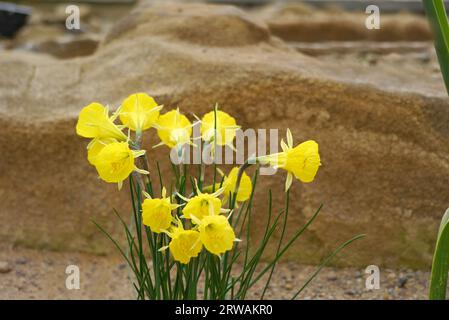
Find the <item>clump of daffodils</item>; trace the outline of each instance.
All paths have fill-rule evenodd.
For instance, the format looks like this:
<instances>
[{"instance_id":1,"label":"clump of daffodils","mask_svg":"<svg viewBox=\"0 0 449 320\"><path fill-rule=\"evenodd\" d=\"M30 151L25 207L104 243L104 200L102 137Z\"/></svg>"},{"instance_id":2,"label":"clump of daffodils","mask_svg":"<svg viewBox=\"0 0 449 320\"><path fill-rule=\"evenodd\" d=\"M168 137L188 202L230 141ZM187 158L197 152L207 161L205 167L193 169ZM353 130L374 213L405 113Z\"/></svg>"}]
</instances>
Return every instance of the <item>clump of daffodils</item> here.
<instances>
[{"instance_id":1,"label":"clump of daffodils","mask_svg":"<svg viewBox=\"0 0 449 320\"><path fill-rule=\"evenodd\" d=\"M126 98L116 112L110 117L108 108L98 103L92 103L82 109L76 128L78 135L93 139L88 145L88 160L96 169L100 178L107 182L121 184L134 172L148 176L148 171L137 168L136 158L145 156L145 150L140 150L140 145L131 139L131 130L139 135L150 128L155 128L161 141L159 145L165 145L170 148L178 148L186 144L192 144L192 122L176 108L160 115L162 107L151 97L144 93L136 93ZM219 170L223 180L221 184L216 184L217 191L211 193L201 192L196 184L195 195L188 198L178 194L167 197L165 187L163 187L161 198L153 198L147 193L141 207L142 222L154 233L165 233L172 239L168 247L175 260L187 265L191 258L197 257L203 246L207 251L218 256L232 249L234 241L238 241L226 215L232 210L223 208L223 202L227 202L235 191L237 202L243 202L249 199L252 189L251 178L243 171L239 176L239 167L234 167L227 176ZM261 163L288 170L286 188L290 187L293 175L305 183L313 180L320 164L317 142L307 141L294 148L290 130L287 130L287 144L280 142L284 152L257 158ZM233 117L220 110L214 110L201 117L201 138L206 143L232 147L236 135L235 131L240 128ZM182 205L171 202L176 195L184 201L181 217L172 212ZM184 230L185 224L191 225L191 230ZM115 124L116 118L120 119L121 124ZM122 131L128 129L128 134Z\"/></svg>"},{"instance_id":2,"label":"clump of daffodils","mask_svg":"<svg viewBox=\"0 0 449 320\"><path fill-rule=\"evenodd\" d=\"M234 142L239 126L235 118L216 107L201 117L195 117L193 122L177 108L163 112L163 106L156 102L154 98L145 93L135 93L125 99L112 114L108 107L96 102L89 104L81 110L76 128L77 135L91 139L87 146L87 158L102 180L108 183L115 183L121 188L125 180L129 179L134 218L132 226L126 228L129 249L126 258L137 279L138 297L143 298L196 298L198 282L201 272L205 273L206 281L216 281L205 285L205 297L219 298L234 297L230 292L239 284L238 298L244 297L246 291L252 284L249 275L253 276L255 267L266 245L261 246L256 257L248 262L239 278L233 278L230 271L239 254L238 245L243 226L251 208L250 204L255 187L254 180L244 171L251 165L248 161L225 172L215 165L213 178L207 184L204 164L198 165L199 175L192 178L186 165L174 166L175 182L169 185L163 185L162 174L158 171L161 192L159 196L155 194L150 174L149 161L161 149L142 150L142 141L146 130L161 140L156 146L165 146L169 149L180 150L185 147L197 148L201 144L211 147L212 154L219 147L228 147L235 151ZM313 181L321 164L316 141L307 141L294 146L291 132L288 128L286 142L281 141L282 152L253 158L257 166L266 165L285 170L287 174L285 192L289 191L294 177L305 183ZM146 240L149 246L154 270L150 272L143 247ZM195 124L200 125L201 138L195 139L192 135L192 129ZM273 225L268 225L264 239L269 239L276 226L277 219ZM175 279L170 277L175 267ZM131 235L134 228L136 235Z\"/></svg>"}]
</instances>

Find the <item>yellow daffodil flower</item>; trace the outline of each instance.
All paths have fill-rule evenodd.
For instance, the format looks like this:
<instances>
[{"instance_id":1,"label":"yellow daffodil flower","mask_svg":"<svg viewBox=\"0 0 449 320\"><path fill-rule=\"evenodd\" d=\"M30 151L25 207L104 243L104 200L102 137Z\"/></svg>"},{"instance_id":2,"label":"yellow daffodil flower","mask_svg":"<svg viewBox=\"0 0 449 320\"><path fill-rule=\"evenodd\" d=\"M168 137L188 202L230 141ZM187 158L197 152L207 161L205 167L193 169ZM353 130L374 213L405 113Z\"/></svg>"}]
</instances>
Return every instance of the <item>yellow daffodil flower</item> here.
<instances>
[{"instance_id":1,"label":"yellow daffodil flower","mask_svg":"<svg viewBox=\"0 0 449 320\"><path fill-rule=\"evenodd\" d=\"M185 199L187 202L186 206L183 208L182 212L185 218L191 219L195 216L198 220L202 220L205 216L210 215L219 215L222 203L220 199L216 197L220 194L217 192L213 194L205 193L200 193L196 196L189 199ZM223 191L220 189L220 193ZM195 220L192 221L195 222Z\"/></svg>"},{"instance_id":2,"label":"yellow daffodil flower","mask_svg":"<svg viewBox=\"0 0 449 320\"><path fill-rule=\"evenodd\" d=\"M249 176L244 172L243 172L240 183L237 193L236 202L242 202L248 200L252 192L252 182ZM237 181L239 168L235 166L230 172L224 179L222 184L223 192L225 198L229 198L229 195L233 195L235 190Z\"/></svg>"},{"instance_id":3,"label":"yellow daffodil flower","mask_svg":"<svg viewBox=\"0 0 449 320\"><path fill-rule=\"evenodd\" d=\"M185 264L189 263L190 259L194 257L197 257L202 248L202 244L200 240L200 232L193 230L183 230L182 223L178 222L178 227L172 227L171 232L165 232L172 238L168 247L175 260ZM163 250L166 248L162 248L159 250Z\"/></svg>"},{"instance_id":4,"label":"yellow daffodil flower","mask_svg":"<svg viewBox=\"0 0 449 320\"><path fill-rule=\"evenodd\" d=\"M113 138L107 138L99 139L101 138L96 138L92 140L91 141L87 146L88 152L88 160L90 164L95 165L95 160L98 154L106 145L111 143L113 142L117 142L117 140Z\"/></svg>"},{"instance_id":5,"label":"yellow daffodil flower","mask_svg":"<svg viewBox=\"0 0 449 320\"><path fill-rule=\"evenodd\" d=\"M216 137L216 144L222 146L226 145L233 146L233 141L236 135L236 131L240 128L236 123L236 120L231 116L225 112L216 110L216 112L212 111L204 115L201 121L201 132L202 138L205 142L212 143ZM215 116L216 118L216 125L215 122ZM215 127L216 129L216 135L215 132Z\"/></svg>"},{"instance_id":6,"label":"yellow daffodil flower","mask_svg":"<svg viewBox=\"0 0 449 320\"><path fill-rule=\"evenodd\" d=\"M166 197L166 190L167 189L163 188L162 193L162 198L149 198L145 199L142 205L142 214L143 224L150 227L151 231L155 233L160 233L164 231L169 229L173 220L172 211L179 206L171 203L170 197Z\"/></svg>"},{"instance_id":7,"label":"yellow daffodil flower","mask_svg":"<svg viewBox=\"0 0 449 320\"><path fill-rule=\"evenodd\" d=\"M233 243L236 239L233 229L229 223L227 218L222 215L209 215L204 217L201 221L199 225L199 231L200 239L203 244L208 251L216 255L219 255L227 251L232 249Z\"/></svg>"},{"instance_id":8,"label":"yellow daffodil flower","mask_svg":"<svg viewBox=\"0 0 449 320\"><path fill-rule=\"evenodd\" d=\"M192 134L192 125L188 118L180 113L178 108L177 110L172 110L162 115L160 115L155 127L157 130L158 135L162 142L157 146L164 144L171 148L181 145L191 143L190 138Z\"/></svg>"},{"instance_id":9,"label":"yellow daffodil flower","mask_svg":"<svg viewBox=\"0 0 449 320\"><path fill-rule=\"evenodd\" d=\"M76 127L77 134L83 137L90 138L97 138L101 139L108 138L112 138L121 141L126 141L127 137L118 126L113 123L117 115L109 117L108 112L108 108L98 103L92 103L81 110Z\"/></svg>"},{"instance_id":10,"label":"yellow daffodil flower","mask_svg":"<svg viewBox=\"0 0 449 320\"><path fill-rule=\"evenodd\" d=\"M295 147L293 147L293 140L291 132L288 128L287 131L287 145L282 139L281 144L283 152L265 156L258 157L256 160L263 164L268 164L274 167L283 169L288 172L285 187L286 192L290 187L292 182L293 176L301 181L305 183L312 182L314 179L320 165L321 165L319 152L318 149L318 145L314 140L309 140L302 143Z\"/></svg>"},{"instance_id":11,"label":"yellow daffodil flower","mask_svg":"<svg viewBox=\"0 0 449 320\"><path fill-rule=\"evenodd\" d=\"M153 126L156 122L159 116L159 111L163 108L157 104L153 98L145 93L137 93L131 95L124 100L119 110L119 116L121 121L125 126L134 131L140 132L149 128Z\"/></svg>"},{"instance_id":12,"label":"yellow daffodil flower","mask_svg":"<svg viewBox=\"0 0 449 320\"><path fill-rule=\"evenodd\" d=\"M146 153L144 150L135 151L130 149L127 142L113 142L103 147L96 157L94 163L100 177L103 180L110 183L119 183L119 188L121 184L134 170L147 175L148 172L137 168L134 163L134 159Z\"/></svg>"}]
</instances>

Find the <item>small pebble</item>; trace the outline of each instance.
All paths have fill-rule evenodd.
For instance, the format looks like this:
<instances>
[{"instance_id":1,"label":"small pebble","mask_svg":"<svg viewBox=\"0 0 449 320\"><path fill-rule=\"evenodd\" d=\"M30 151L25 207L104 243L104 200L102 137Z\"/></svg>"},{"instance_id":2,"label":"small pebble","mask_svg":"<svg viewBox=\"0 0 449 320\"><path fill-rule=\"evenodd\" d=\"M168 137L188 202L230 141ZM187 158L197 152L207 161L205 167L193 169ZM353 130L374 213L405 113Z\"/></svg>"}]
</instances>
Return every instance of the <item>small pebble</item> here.
<instances>
[{"instance_id":1,"label":"small pebble","mask_svg":"<svg viewBox=\"0 0 449 320\"><path fill-rule=\"evenodd\" d=\"M0 273L9 273L12 269L10 265L9 264L9 263L2 261L0 261Z\"/></svg>"},{"instance_id":2,"label":"small pebble","mask_svg":"<svg viewBox=\"0 0 449 320\"><path fill-rule=\"evenodd\" d=\"M336 281L338 279L336 273L332 271L331 271L327 277L327 280L332 281Z\"/></svg>"},{"instance_id":3,"label":"small pebble","mask_svg":"<svg viewBox=\"0 0 449 320\"><path fill-rule=\"evenodd\" d=\"M284 286L285 289L290 290L293 288L292 284L290 283L285 283Z\"/></svg>"},{"instance_id":4,"label":"small pebble","mask_svg":"<svg viewBox=\"0 0 449 320\"><path fill-rule=\"evenodd\" d=\"M49 266L53 266L54 265L53 261L49 260L46 260L45 263Z\"/></svg>"},{"instance_id":5,"label":"small pebble","mask_svg":"<svg viewBox=\"0 0 449 320\"><path fill-rule=\"evenodd\" d=\"M27 275L25 275L27 274L21 271L17 271L16 269L16 273L15 271L17 277L22 278L26 278Z\"/></svg>"},{"instance_id":6,"label":"small pebble","mask_svg":"<svg viewBox=\"0 0 449 320\"><path fill-rule=\"evenodd\" d=\"M406 277L400 277L398 280L398 287L401 288L405 288L406 284L408 280L408 278Z\"/></svg>"},{"instance_id":7,"label":"small pebble","mask_svg":"<svg viewBox=\"0 0 449 320\"><path fill-rule=\"evenodd\" d=\"M15 259L15 263L19 265L24 265L28 263L28 260L25 258L20 258L16 260Z\"/></svg>"},{"instance_id":8,"label":"small pebble","mask_svg":"<svg viewBox=\"0 0 449 320\"><path fill-rule=\"evenodd\" d=\"M356 292L352 290L346 290L344 293L348 295L353 296L357 293Z\"/></svg>"},{"instance_id":9,"label":"small pebble","mask_svg":"<svg viewBox=\"0 0 449 320\"><path fill-rule=\"evenodd\" d=\"M391 273L388 273L387 277L390 279L394 279L398 276L393 272L389 272Z\"/></svg>"},{"instance_id":10,"label":"small pebble","mask_svg":"<svg viewBox=\"0 0 449 320\"><path fill-rule=\"evenodd\" d=\"M125 264L121 264L117 267L121 270L122 270L126 269L127 265Z\"/></svg>"}]
</instances>

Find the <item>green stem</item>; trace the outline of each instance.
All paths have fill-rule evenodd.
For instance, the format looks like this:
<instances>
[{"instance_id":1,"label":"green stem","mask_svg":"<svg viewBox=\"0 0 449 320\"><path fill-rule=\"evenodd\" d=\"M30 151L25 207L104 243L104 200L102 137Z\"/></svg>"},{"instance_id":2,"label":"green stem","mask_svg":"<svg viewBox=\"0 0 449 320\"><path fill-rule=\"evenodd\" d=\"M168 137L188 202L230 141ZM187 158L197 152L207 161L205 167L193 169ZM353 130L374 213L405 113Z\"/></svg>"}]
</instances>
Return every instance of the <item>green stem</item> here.
<instances>
[{"instance_id":1,"label":"green stem","mask_svg":"<svg viewBox=\"0 0 449 320\"><path fill-rule=\"evenodd\" d=\"M289 208L290 189L289 189L286 194L286 207L284 217L282 230L278 245L276 252L280 251L281 247L284 237L287 224ZM274 272L275 266L276 268L276 263L274 263L272 267L261 296L261 300L263 300L265 293L268 288ZM271 193L270 195L270 200L271 198Z\"/></svg>"}]
</instances>

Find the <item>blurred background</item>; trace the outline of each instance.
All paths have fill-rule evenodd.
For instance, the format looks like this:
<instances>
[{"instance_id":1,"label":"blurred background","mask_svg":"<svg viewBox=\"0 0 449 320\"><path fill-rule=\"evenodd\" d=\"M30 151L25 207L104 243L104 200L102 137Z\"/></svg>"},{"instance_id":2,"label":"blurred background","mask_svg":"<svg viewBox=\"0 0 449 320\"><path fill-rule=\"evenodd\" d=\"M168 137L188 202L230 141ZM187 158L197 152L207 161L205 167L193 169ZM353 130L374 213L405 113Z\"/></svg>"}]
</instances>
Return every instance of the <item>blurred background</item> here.
<instances>
[{"instance_id":1,"label":"blurred background","mask_svg":"<svg viewBox=\"0 0 449 320\"><path fill-rule=\"evenodd\" d=\"M366 238L346 249L307 291L302 298L360 299L425 298L427 291L427 278L440 219L449 203L449 105L433 46L432 36L420 1L282 0L170 0L92 0L88 1L0 1L0 179L0 298L133 298L125 267L111 245L90 221L94 219L118 237L122 236L119 224L112 218L112 208L127 213L127 193L101 182L85 159L87 142L75 135L75 124L80 109L93 100L116 107L131 93L145 91L169 109L178 106L188 114L204 114L217 102L223 110L235 116L244 128L278 128L282 137L289 126L297 143L311 138L319 142L323 164L314 183L305 185L295 182L288 234L303 225L321 203L325 205L322 215L286 258L278 271L269 297L285 298L336 245L359 233L367 233ZM259 187L255 241L266 219L265 205L268 189L278 190L273 196L276 203L282 204L284 175L261 178ZM73 262L86 272L83 290L69 291L65 288L65 267ZM381 290L370 291L365 288L364 269L369 265L379 265L383 271ZM150 147L158 142L153 132L148 132L146 147L155 163L166 159L168 151L154 152ZM80 28L68 29L69 4L79 8ZM380 29L368 28L376 12L366 9L371 5L379 7ZM162 164L162 171L169 176L170 166Z\"/></svg>"}]
</instances>

